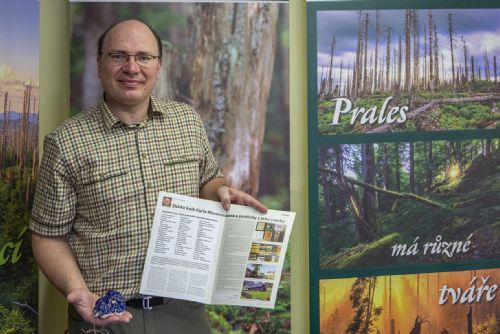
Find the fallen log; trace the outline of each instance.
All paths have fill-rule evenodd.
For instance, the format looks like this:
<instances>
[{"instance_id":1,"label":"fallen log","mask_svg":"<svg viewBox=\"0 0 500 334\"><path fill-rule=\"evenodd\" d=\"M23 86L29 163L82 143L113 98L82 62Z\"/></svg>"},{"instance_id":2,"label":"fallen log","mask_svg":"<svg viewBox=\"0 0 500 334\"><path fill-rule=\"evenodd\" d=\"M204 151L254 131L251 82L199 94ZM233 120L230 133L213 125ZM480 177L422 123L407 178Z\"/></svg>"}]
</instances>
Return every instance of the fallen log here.
<instances>
[{"instance_id":1,"label":"fallen log","mask_svg":"<svg viewBox=\"0 0 500 334\"><path fill-rule=\"evenodd\" d=\"M440 208L444 208L445 206L439 203L433 201L424 197L411 193L401 193L377 187L377 186L360 181L346 176L334 170L322 167L319 167L319 171L331 174L337 177L343 177L347 182L369 189L388 195L395 197L404 199L417 201L427 205Z\"/></svg>"}]
</instances>

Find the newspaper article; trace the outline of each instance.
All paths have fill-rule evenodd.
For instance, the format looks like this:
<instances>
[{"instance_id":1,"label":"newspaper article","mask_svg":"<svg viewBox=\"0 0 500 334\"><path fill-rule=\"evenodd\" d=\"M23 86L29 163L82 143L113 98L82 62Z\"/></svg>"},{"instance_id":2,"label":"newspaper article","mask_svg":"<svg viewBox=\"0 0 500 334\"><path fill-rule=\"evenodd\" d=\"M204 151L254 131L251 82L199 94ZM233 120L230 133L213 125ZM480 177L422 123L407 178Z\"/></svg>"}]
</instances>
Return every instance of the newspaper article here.
<instances>
[{"instance_id":1,"label":"newspaper article","mask_svg":"<svg viewBox=\"0 0 500 334\"><path fill-rule=\"evenodd\" d=\"M230 210L225 211L220 203L171 193L161 192L158 198L140 289L142 294L189 300L209 304L222 304L270 308L274 307L285 256L295 214L294 212L271 210L263 214L250 207L232 204Z\"/></svg>"}]
</instances>

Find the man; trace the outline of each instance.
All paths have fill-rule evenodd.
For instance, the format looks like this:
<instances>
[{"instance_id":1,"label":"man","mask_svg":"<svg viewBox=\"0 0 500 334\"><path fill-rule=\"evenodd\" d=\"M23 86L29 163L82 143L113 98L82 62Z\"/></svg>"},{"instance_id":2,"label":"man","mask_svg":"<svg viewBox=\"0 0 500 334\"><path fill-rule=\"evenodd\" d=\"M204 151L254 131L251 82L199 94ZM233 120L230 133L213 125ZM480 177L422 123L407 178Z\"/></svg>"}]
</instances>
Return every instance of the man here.
<instances>
[{"instance_id":1,"label":"man","mask_svg":"<svg viewBox=\"0 0 500 334\"><path fill-rule=\"evenodd\" d=\"M109 333L210 333L203 307L196 303L160 298L145 299L138 293L157 194L162 190L220 201L227 211L231 202L251 206L264 213L267 209L251 196L226 185L211 151L200 117L187 105L159 99L150 95L162 67L161 40L151 28L136 19L117 23L104 32L98 43L97 70L104 92L101 103L68 120L45 138L44 149L30 225L33 251L39 266L51 282L66 296L69 303L69 333L89 332L94 325L104 326ZM99 320L91 315L94 304L109 288L122 292L127 300L127 313ZM151 310L143 308L143 301L152 306Z\"/></svg>"}]
</instances>

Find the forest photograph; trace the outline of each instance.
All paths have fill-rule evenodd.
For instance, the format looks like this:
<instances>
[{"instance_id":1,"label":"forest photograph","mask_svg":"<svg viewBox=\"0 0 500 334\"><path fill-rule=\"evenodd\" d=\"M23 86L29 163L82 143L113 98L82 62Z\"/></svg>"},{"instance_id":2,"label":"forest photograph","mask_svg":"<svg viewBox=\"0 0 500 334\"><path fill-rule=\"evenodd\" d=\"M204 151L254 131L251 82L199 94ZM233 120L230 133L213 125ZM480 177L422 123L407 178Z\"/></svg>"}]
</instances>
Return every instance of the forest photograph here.
<instances>
[{"instance_id":1,"label":"forest photograph","mask_svg":"<svg viewBox=\"0 0 500 334\"><path fill-rule=\"evenodd\" d=\"M318 148L318 214L317 219L318 233L320 269L340 269L388 267L404 264L435 264L500 259L500 249L500 138L456 141L429 141L323 145Z\"/></svg>"},{"instance_id":2,"label":"forest photograph","mask_svg":"<svg viewBox=\"0 0 500 334\"><path fill-rule=\"evenodd\" d=\"M113 22L125 19L140 19L149 24L158 32L163 42L162 72L152 95L189 104L200 114L215 156L229 184L256 197L271 209L289 210L289 73L288 4L273 2L212 2L180 2L71 2L71 63L70 67L71 81L71 113L75 114L99 101L102 92L96 71L97 37ZM274 310L227 306L206 306L213 333L290 333L290 266L287 256Z\"/></svg>"},{"instance_id":3,"label":"forest photograph","mask_svg":"<svg viewBox=\"0 0 500 334\"><path fill-rule=\"evenodd\" d=\"M401 10L317 11L317 42L316 69L318 133L322 135L365 133L413 132L428 132L457 130L496 129L499 125L500 73L498 56L500 56L500 8L482 9L405 9Z\"/></svg>"},{"instance_id":4,"label":"forest photograph","mask_svg":"<svg viewBox=\"0 0 500 334\"><path fill-rule=\"evenodd\" d=\"M319 286L320 334L360 334L364 333L387 334L407 333L412 334L497 334L500 330L500 303L497 296L500 273L499 269L455 272L425 273L406 275L361 277L357 278L321 280Z\"/></svg>"},{"instance_id":5,"label":"forest photograph","mask_svg":"<svg viewBox=\"0 0 500 334\"><path fill-rule=\"evenodd\" d=\"M38 169L38 122L39 100L38 60L39 48L38 12L39 2L35 0L0 0L0 43L2 50L0 54L0 333L32 334L36 332L38 320L38 270L31 251L30 235L28 228ZM20 30L20 22L24 22Z\"/></svg>"}]
</instances>

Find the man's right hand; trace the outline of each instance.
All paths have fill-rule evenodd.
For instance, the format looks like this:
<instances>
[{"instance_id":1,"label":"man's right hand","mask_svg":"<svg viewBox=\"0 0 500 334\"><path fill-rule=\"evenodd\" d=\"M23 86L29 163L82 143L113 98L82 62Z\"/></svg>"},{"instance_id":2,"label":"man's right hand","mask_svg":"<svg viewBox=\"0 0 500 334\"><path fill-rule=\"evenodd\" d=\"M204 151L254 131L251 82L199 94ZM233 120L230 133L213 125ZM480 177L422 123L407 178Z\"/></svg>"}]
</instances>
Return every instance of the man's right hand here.
<instances>
[{"instance_id":1,"label":"man's right hand","mask_svg":"<svg viewBox=\"0 0 500 334\"><path fill-rule=\"evenodd\" d=\"M76 290L72 292L67 296L68 302L72 304L76 310L81 316L85 322L89 323L93 323L97 325L102 326L109 325L117 322L121 322L128 323L132 319L132 315L127 311L121 316L113 315L105 319L101 319L93 316L93 311L95 304L99 297L95 294L89 291L85 290Z\"/></svg>"}]
</instances>

